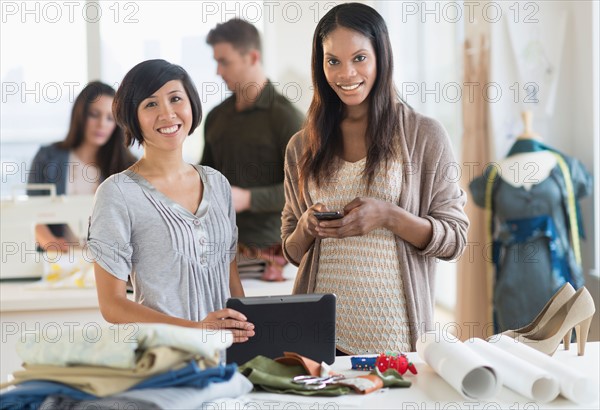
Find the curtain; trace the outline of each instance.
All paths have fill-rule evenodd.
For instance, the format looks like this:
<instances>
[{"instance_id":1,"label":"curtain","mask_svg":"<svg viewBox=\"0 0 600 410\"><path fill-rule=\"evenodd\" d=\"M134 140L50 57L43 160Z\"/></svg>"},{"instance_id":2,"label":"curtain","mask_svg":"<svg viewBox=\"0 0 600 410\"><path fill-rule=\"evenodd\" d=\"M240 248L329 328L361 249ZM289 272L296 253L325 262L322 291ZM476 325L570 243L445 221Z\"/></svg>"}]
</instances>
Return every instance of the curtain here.
<instances>
[{"instance_id":1,"label":"curtain","mask_svg":"<svg viewBox=\"0 0 600 410\"><path fill-rule=\"evenodd\" d=\"M487 337L493 333L492 318L492 293L493 275L487 254L489 254L487 244L485 211L475 205L473 201L468 200L465 210L471 223L468 235L468 248L457 263L457 290L456 319L461 331L457 336L462 340L472 337ZM472 179L480 175L491 157L491 139L489 123L489 102L485 102L483 92L474 92L472 96L464 95L462 100L463 118L463 134L461 158L463 168L461 186L467 193L469 183ZM464 82L472 84L475 90L481 91L484 85L489 83L489 64L490 60L489 45L489 33L484 30L471 27L466 29L464 47Z\"/></svg>"}]
</instances>

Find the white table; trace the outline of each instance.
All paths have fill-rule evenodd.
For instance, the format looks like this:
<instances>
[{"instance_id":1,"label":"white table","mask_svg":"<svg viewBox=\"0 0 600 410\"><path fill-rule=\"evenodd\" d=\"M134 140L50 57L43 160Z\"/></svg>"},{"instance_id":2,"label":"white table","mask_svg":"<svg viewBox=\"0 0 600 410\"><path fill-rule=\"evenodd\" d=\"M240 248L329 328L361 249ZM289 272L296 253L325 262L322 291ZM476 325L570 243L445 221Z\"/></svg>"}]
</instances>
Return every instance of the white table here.
<instances>
[{"instance_id":1,"label":"white table","mask_svg":"<svg viewBox=\"0 0 600 410\"><path fill-rule=\"evenodd\" d=\"M561 397L550 403L539 405L504 387L496 400L487 402L467 401L438 376L414 353L409 353L409 357L415 364L419 372L417 376L407 376L414 384L409 388L387 389L364 396L354 394L335 398L327 397L307 397L291 395L278 395L259 392L252 393L243 398L247 402L238 409L288 409L306 408L313 410L351 408L420 410L425 409L448 410L452 409L491 410L501 408L516 410L551 408L569 409L573 408L598 409L600 405L596 403L578 407L573 403ZM3 282L0 286L0 320L2 327L2 343L0 347L0 380L5 381L8 374L20 368L20 362L15 352L16 334L11 334L15 325L19 331L49 328L55 324L62 325L67 322L106 324L100 315L95 289L75 290L28 290L24 284ZM576 343L569 352L558 350L554 357L584 373L598 384L600 371L599 342L591 342L586 347L585 357L576 356ZM289 264L283 275L289 279L284 282L270 283L255 280L242 280L247 296L290 294L296 269ZM338 357L333 369L345 374L363 374L350 370L350 357Z\"/></svg>"},{"instance_id":2,"label":"white table","mask_svg":"<svg viewBox=\"0 0 600 410\"><path fill-rule=\"evenodd\" d=\"M414 353L408 353L409 358L417 367L418 375L412 376L409 371L405 377L413 382L411 388L397 388L385 389L366 395L351 394L338 397L308 397L293 395L283 395L260 392L253 392L243 398L244 402L240 408L251 409L293 409L330 410L347 408L420 410L425 409L447 410L461 409L478 410L509 409L513 410L542 409L599 409L599 402L578 406L560 396L550 403L538 404L513 391L503 387L498 396L492 401L469 401L464 398L440 377ZM558 350L554 357L558 360L585 374L598 385L600 372L599 342L587 343L585 356L577 357L576 344L572 344L570 351ZM337 357L332 369L347 375L365 374L365 372L351 371L350 357Z\"/></svg>"}]
</instances>

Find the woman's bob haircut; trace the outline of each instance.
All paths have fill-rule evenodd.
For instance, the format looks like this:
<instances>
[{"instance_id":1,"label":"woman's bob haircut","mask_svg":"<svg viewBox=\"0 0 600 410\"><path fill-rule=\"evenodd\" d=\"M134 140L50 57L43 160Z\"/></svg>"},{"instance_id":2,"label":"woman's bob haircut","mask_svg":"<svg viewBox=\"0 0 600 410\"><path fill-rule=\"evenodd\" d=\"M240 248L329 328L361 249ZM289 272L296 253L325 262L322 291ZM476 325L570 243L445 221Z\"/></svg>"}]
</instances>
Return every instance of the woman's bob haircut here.
<instances>
[{"instance_id":1,"label":"woman's bob haircut","mask_svg":"<svg viewBox=\"0 0 600 410\"><path fill-rule=\"evenodd\" d=\"M125 132L126 145L132 145L136 140L141 146L144 141L139 122L137 113L140 103L150 96L168 82L174 80L180 80L191 103L193 118L190 134L195 130L202 120L202 110L199 95L188 73L181 67L161 59L155 59L142 62L133 67L125 76L116 93L113 103L113 114L117 123Z\"/></svg>"}]
</instances>

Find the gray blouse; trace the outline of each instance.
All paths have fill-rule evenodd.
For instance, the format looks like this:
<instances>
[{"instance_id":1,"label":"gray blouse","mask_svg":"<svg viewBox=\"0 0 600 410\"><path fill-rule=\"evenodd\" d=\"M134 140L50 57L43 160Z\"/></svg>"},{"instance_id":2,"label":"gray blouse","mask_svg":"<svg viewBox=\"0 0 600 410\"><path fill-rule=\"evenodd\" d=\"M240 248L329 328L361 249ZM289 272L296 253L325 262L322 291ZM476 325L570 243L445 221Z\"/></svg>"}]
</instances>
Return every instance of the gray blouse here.
<instances>
[{"instance_id":1,"label":"gray blouse","mask_svg":"<svg viewBox=\"0 0 600 410\"><path fill-rule=\"evenodd\" d=\"M165 196L143 177L129 170L113 175L100 185L96 193L93 212L88 233L88 245L95 262L117 278L124 281L131 275L134 291L135 301L168 315L189 320L200 321L210 312L224 308L229 294L229 266L236 254L238 234L229 183L223 175L210 167L195 166L204 184L203 198L195 214Z\"/></svg>"}]
</instances>

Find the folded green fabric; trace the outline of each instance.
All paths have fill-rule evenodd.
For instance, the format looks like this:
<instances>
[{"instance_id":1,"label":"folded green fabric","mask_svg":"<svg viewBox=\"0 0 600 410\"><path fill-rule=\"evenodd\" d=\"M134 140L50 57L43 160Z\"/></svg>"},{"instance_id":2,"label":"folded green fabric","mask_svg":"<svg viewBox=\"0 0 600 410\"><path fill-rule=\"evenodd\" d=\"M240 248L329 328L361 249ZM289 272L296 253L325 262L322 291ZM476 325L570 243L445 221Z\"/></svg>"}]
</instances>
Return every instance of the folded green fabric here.
<instances>
[{"instance_id":1,"label":"folded green fabric","mask_svg":"<svg viewBox=\"0 0 600 410\"><path fill-rule=\"evenodd\" d=\"M292 379L296 376L303 375L307 372L301 365L288 365L280 363L263 356L258 356L239 367L239 371L251 381L253 385L271 393L294 394L309 396L315 395L326 396L335 396L344 395L352 391L350 387L339 385L329 385L324 388L315 390L305 385L293 383ZM403 379L402 375L397 371L393 369L389 369L382 373L376 368L369 374L378 376L383 382L383 387L411 387L411 382Z\"/></svg>"},{"instance_id":2,"label":"folded green fabric","mask_svg":"<svg viewBox=\"0 0 600 410\"><path fill-rule=\"evenodd\" d=\"M337 396L347 394L352 390L348 387L333 385L329 385L322 389L315 390L308 387L306 385L293 383L292 380L295 376L302 375L306 373L305 369L301 366L297 365L285 365L263 356L258 356L239 367L239 371L252 382L255 387L259 387L266 391L273 393L294 394L309 396L317 395L326 396Z\"/></svg>"},{"instance_id":3,"label":"folded green fabric","mask_svg":"<svg viewBox=\"0 0 600 410\"><path fill-rule=\"evenodd\" d=\"M407 380L404 380L402 376L397 370L393 369L388 369L382 374L379 369L376 368L369 373L375 375L381 378L385 387L411 387L411 382Z\"/></svg>"}]
</instances>

